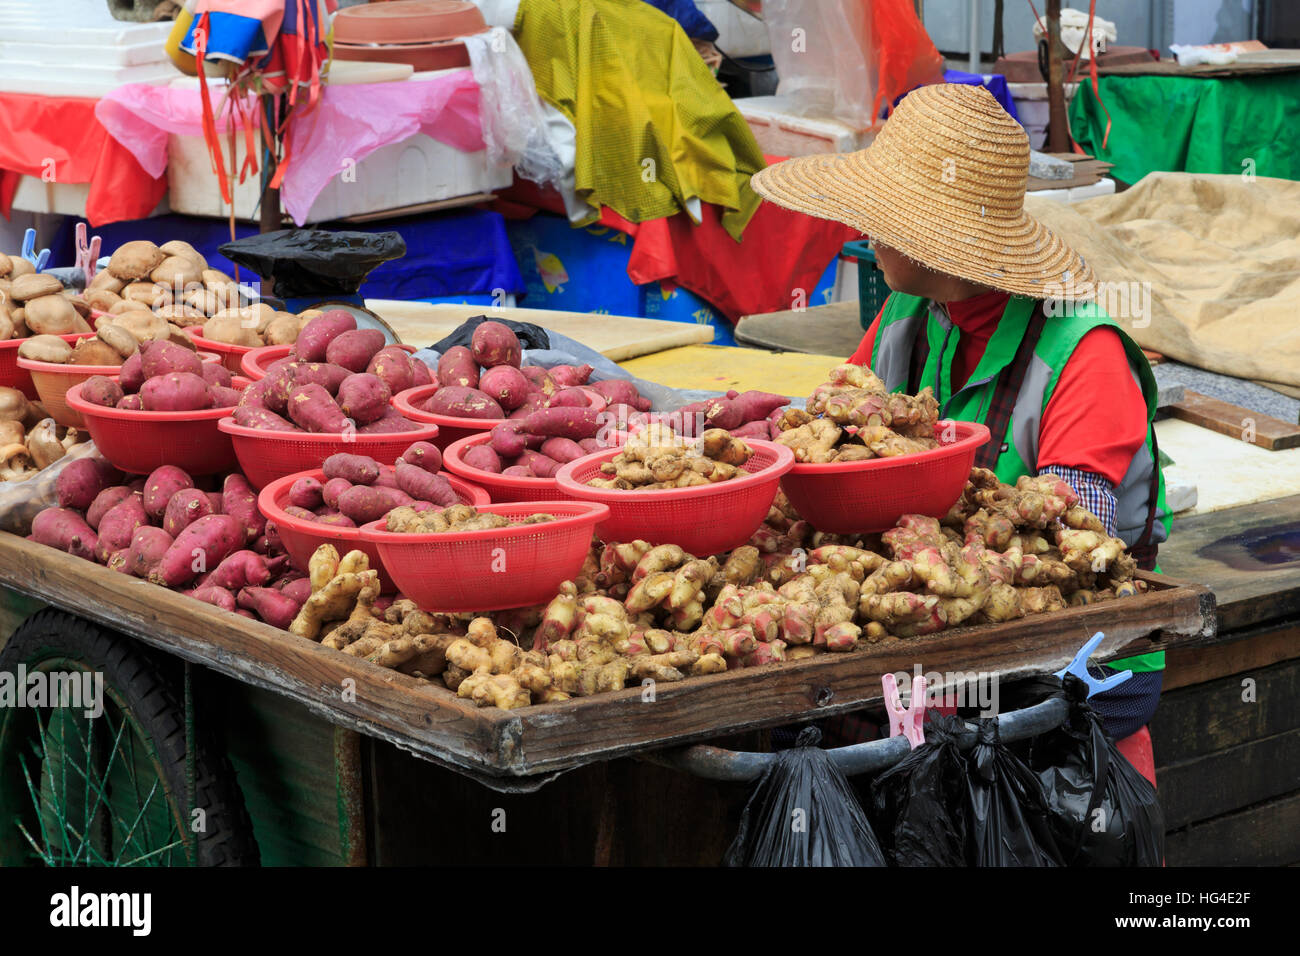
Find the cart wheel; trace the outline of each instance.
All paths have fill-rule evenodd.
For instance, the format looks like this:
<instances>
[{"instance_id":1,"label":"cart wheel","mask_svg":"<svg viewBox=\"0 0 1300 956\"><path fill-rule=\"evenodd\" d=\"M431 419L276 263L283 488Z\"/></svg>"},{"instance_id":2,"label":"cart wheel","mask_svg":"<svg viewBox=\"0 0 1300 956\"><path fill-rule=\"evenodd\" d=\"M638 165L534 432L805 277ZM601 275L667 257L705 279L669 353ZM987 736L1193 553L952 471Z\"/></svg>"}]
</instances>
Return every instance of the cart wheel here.
<instances>
[{"instance_id":1,"label":"cart wheel","mask_svg":"<svg viewBox=\"0 0 1300 956\"><path fill-rule=\"evenodd\" d=\"M250 821L228 760L196 729L193 758L194 808L187 799L186 715L174 681L167 677L157 657L135 642L67 613L46 609L26 620L0 652L0 678L25 685L26 699L0 709L0 864L103 866L153 865L254 866L260 861ZM101 713L93 714L95 698L72 692L73 684L92 689L102 674Z\"/></svg>"}]
</instances>

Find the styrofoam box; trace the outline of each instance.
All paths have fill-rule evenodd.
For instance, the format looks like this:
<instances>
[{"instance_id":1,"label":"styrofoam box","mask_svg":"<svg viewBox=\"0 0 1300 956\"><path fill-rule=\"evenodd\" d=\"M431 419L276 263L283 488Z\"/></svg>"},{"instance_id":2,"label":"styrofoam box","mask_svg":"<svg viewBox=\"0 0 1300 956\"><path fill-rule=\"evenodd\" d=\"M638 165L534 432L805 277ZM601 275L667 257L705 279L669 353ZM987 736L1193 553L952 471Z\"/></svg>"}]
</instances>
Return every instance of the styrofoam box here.
<instances>
[{"instance_id":1,"label":"styrofoam box","mask_svg":"<svg viewBox=\"0 0 1300 956\"><path fill-rule=\"evenodd\" d=\"M734 104L747 122L759 145L766 154L793 157L826 153L849 152L864 148L875 136L868 131L859 131L833 118L812 118L791 113L778 95L735 99Z\"/></svg>"},{"instance_id":2,"label":"styrofoam box","mask_svg":"<svg viewBox=\"0 0 1300 956\"><path fill-rule=\"evenodd\" d=\"M513 180L511 166L489 164L486 151L467 153L419 133L403 141L375 151L355 166L355 181L343 181L340 173L316 198L306 222L320 222L399 209L477 194L509 186ZM200 136L169 136L168 157L169 198L173 212L214 217L228 217L230 207L223 202L204 139ZM234 184L235 215L241 219L253 219L260 196L260 178L251 175L243 184ZM235 170L243 164L243 138L236 138ZM434 74L413 74L414 80Z\"/></svg>"},{"instance_id":3,"label":"styrofoam box","mask_svg":"<svg viewBox=\"0 0 1300 956\"><path fill-rule=\"evenodd\" d=\"M1049 121L1049 109L1046 83L1008 83L1008 88L1013 100L1021 124L1026 130L1032 148L1041 149L1046 139L1046 132ZM1078 86L1077 82L1064 85L1065 101L1067 108Z\"/></svg>"}]
</instances>

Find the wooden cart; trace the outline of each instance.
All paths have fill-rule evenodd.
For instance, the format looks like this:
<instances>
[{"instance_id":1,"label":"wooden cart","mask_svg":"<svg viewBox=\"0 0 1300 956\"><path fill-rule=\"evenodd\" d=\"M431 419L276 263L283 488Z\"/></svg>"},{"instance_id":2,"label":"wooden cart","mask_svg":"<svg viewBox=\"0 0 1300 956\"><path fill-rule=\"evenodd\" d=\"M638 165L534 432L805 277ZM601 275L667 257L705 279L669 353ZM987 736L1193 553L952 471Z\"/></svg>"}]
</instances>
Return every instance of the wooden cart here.
<instances>
[{"instance_id":1,"label":"wooden cart","mask_svg":"<svg viewBox=\"0 0 1300 956\"><path fill-rule=\"evenodd\" d=\"M853 653L725 673L514 711L477 708L439 685L387 670L13 535L0 535L0 581L7 589L12 646L46 648L46 658L63 668L76 665L71 648L90 647L95 667L120 646L131 660L109 671L109 684L135 666L157 687L142 699L152 714L133 715L131 687L118 688L116 733L141 738L134 776L113 768L122 747L83 738L51 720L39 728L45 761L13 759L27 743L13 718L0 725L0 815L26 823L0 834L0 855L11 860L57 844L59 822L79 836L88 820L104 828L97 841L101 855L116 854L134 813L162 834L131 849L160 861L299 863L560 862L717 863L735 830L735 814L749 787L701 780L634 757L695 742L731 739L753 750L765 728L828 716L878 701L883 672L941 672L960 684L980 678L1008 681L1061 668L1096 630L1107 635L1094 660L1212 640L1215 632L1214 599L1208 589L1151 575L1149 594L1011 622L874 645ZM82 762L92 769L89 805L110 806L108 825L33 780ZM83 748L53 755L54 730ZM151 766L157 782L148 806L142 792ZM193 827L194 806L204 810L201 830ZM162 795L178 825L166 826ZM64 839L74 852L85 842Z\"/></svg>"}]
</instances>

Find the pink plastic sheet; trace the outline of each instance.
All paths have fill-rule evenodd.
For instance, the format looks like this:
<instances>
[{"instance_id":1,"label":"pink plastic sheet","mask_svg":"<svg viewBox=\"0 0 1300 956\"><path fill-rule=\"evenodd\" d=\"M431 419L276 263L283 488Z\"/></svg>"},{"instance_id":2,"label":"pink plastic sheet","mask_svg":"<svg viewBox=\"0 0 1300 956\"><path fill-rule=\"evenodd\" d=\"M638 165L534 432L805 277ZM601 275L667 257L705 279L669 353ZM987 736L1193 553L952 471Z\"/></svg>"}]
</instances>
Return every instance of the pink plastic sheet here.
<instances>
[{"instance_id":1,"label":"pink plastic sheet","mask_svg":"<svg viewBox=\"0 0 1300 956\"><path fill-rule=\"evenodd\" d=\"M294 222L303 225L316 198L335 175L379 149L421 133L462 151L471 152L484 149L479 106L479 88L467 69L425 80L327 86L318 108L291 121L291 157L281 188L281 201ZM161 88L144 84L127 84L112 91L96 104L96 117L114 139L132 153L143 168L156 178L166 172L168 135L203 136L200 92L196 89ZM211 87L215 109L224 90ZM229 127L222 117L217 123L223 135Z\"/></svg>"}]
</instances>

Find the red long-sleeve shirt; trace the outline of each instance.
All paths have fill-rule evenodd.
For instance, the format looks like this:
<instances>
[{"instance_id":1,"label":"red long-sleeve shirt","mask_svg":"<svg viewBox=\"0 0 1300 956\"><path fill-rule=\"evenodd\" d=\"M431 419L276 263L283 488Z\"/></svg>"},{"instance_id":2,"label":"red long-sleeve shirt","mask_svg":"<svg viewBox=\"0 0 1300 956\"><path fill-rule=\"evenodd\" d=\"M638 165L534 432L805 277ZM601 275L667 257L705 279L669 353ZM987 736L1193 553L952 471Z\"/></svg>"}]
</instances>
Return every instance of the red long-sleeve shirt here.
<instances>
[{"instance_id":1,"label":"red long-sleeve shirt","mask_svg":"<svg viewBox=\"0 0 1300 956\"><path fill-rule=\"evenodd\" d=\"M1103 326L1085 334L1063 369L1040 424L1038 470L1050 465L1066 466L1102 476L1117 487L1147 435L1146 405L1140 389L1133 377L1122 342L1114 330ZM1006 293L994 291L946 305L950 317L961 333L953 361L952 378L955 390L965 384L981 358L1010 297ZM850 361L856 364L868 364L881 318L878 314Z\"/></svg>"}]
</instances>

